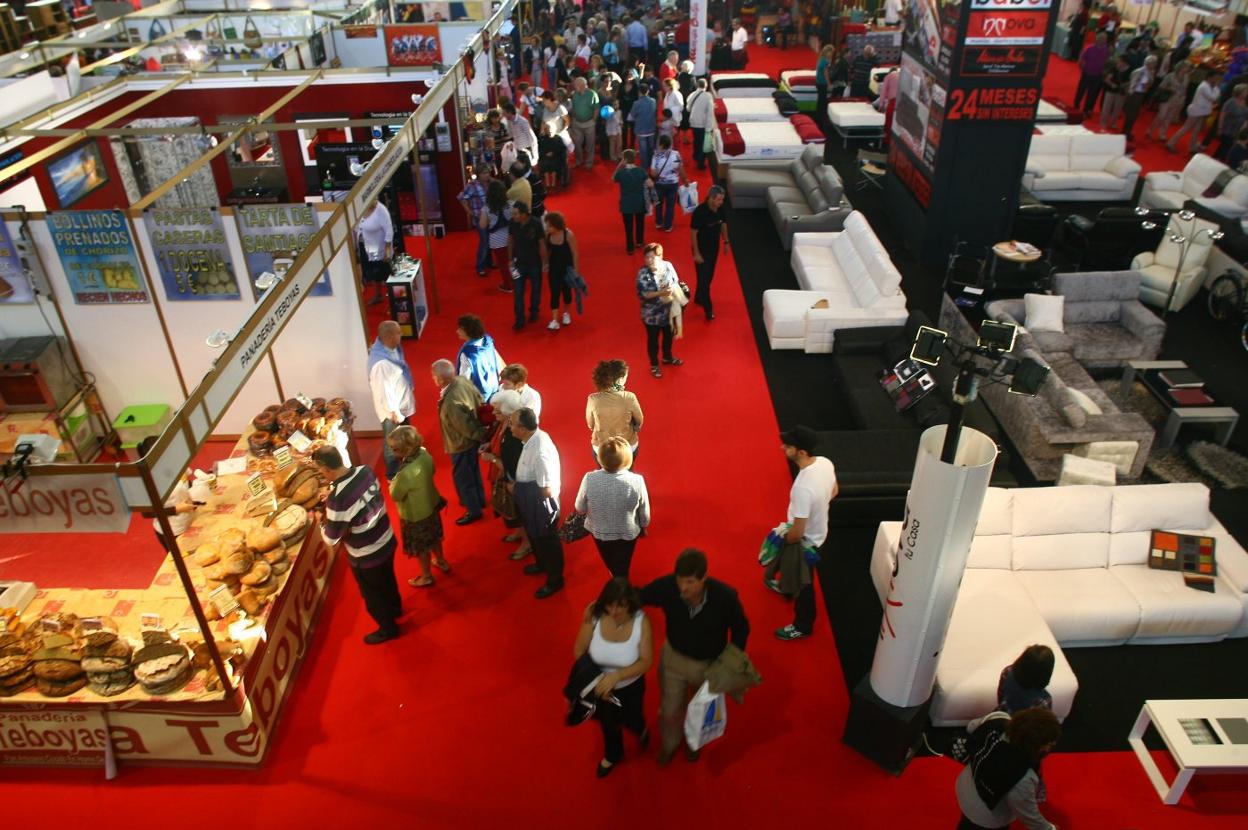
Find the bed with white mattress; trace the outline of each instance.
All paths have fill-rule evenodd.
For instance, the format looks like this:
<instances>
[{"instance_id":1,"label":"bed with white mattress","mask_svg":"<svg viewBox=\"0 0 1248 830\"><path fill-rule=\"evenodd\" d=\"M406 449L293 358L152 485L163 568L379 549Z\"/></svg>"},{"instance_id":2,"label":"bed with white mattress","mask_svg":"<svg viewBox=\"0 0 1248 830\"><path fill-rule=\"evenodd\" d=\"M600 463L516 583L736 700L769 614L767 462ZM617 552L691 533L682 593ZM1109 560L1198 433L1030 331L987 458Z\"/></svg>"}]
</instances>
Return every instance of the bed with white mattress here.
<instances>
[{"instance_id":1,"label":"bed with white mattress","mask_svg":"<svg viewBox=\"0 0 1248 830\"><path fill-rule=\"evenodd\" d=\"M828 103L826 109L828 120L833 129L842 140L845 147L851 139L862 139L870 141L878 141L883 138L885 115L876 110L870 103L859 100L835 100Z\"/></svg>"},{"instance_id":2,"label":"bed with white mattress","mask_svg":"<svg viewBox=\"0 0 1248 830\"><path fill-rule=\"evenodd\" d=\"M1038 105L1036 120L1037 123L1060 123L1064 124L1068 122L1068 113L1064 110L1045 100L1041 99Z\"/></svg>"},{"instance_id":3,"label":"bed with white mattress","mask_svg":"<svg viewBox=\"0 0 1248 830\"><path fill-rule=\"evenodd\" d=\"M788 120L747 122L735 125L745 146L740 152L731 153L726 150L721 129L717 128L714 135L716 158L722 163L745 161L784 161L797 158L806 147L794 126Z\"/></svg>"},{"instance_id":4,"label":"bed with white mattress","mask_svg":"<svg viewBox=\"0 0 1248 830\"><path fill-rule=\"evenodd\" d=\"M782 115L777 104L772 98L736 97L722 98L726 114L726 121L739 123L746 122L788 120L787 116Z\"/></svg>"},{"instance_id":5,"label":"bed with white mattress","mask_svg":"<svg viewBox=\"0 0 1248 830\"><path fill-rule=\"evenodd\" d=\"M710 87L717 97L726 98L770 98L778 88L777 82L768 75L761 73L712 73Z\"/></svg>"}]
</instances>

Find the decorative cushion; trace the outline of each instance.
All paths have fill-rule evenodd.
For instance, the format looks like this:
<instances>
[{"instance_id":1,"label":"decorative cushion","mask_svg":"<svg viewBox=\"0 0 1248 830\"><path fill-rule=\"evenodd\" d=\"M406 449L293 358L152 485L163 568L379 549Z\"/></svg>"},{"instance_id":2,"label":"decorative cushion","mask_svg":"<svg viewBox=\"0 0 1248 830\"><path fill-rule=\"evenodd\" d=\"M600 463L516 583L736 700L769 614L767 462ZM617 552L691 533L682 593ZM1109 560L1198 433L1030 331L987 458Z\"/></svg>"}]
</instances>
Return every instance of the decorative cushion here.
<instances>
[{"instance_id":1,"label":"decorative cushion","mask_svg":"<svg viewBox=\"0 0 1248 830\"><path fill-rule=\"evenodd\" d=\"M1099 415L1103 414L1101 408L1085 393L1077 389L1068 387L1069 394L1083 411L1089 415Z\"/></svg>"},{"instance_id":2,"label":"decorative cushion","mask_svg":"<svg viewBox=\"0 0 1248 830\"><path fill-rule=\"evenodd\" d=\"M1029 331L1044 331L1063 332L1064 297L1060 295L1029 294L1024 295L1026 325Z\"/></svg>"},{"instance_id":3,"label":"decorative cushion","mask_svg":"<svg viewBox=\"0 0 1248 830\"><path fill-rule=\"evenodd\" d=\"M1135 441L1101 441L1090 442L1074 449L1074 454L1087 458L1112 463L1120 474L1125 476L1129 475L1139 449L1139 443Z\"/></svg>"},{"instance_id":4,"label":"decorative cushion","mask_svg":"<svg viewBox=\"0 0 1248 830\"><path fill-rule=\"evenodd\" d=\"M1085 484L1103 486L1114 486L1116 482L1116 468L1112 463L1093 460L1068 453L1063 455L1059 477L1057 482L1058 486L1065 486Z\"/></svg>"},{"instance_id":5,"label":"decorative cushion","mask_svg":"<svg viewBox=\"0 0 1248 830\"><path fill-rule=\"evenodd\" d=\"M1209 491L1202 483L1168 483L1164 484L1138 485L1113 492L1110 531L1114 533L1129 531L1149 531L1156 529L1203 531L1210 526Z\"/></svg>"}]
</instances>

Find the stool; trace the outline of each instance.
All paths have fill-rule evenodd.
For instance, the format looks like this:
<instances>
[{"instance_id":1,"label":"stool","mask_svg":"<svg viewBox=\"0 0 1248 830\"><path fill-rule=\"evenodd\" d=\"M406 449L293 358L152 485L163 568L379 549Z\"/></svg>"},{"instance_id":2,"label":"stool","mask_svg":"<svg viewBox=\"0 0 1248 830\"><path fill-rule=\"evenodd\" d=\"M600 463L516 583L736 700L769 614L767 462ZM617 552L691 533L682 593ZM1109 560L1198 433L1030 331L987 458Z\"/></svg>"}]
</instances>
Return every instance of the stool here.
<instances>
[{"instance_id":1,"label":"stool","mask_svg":"<svg viewBox=\"0 0 1248 830\"><path fill-rule=\"evenodd\" d=\"M1087 484L1107 486L1114 486L1116 482L1116 469L1113 463L1086 458L1068 453L1063 456L1057 486Z\"/></svg>"}]
</instances>

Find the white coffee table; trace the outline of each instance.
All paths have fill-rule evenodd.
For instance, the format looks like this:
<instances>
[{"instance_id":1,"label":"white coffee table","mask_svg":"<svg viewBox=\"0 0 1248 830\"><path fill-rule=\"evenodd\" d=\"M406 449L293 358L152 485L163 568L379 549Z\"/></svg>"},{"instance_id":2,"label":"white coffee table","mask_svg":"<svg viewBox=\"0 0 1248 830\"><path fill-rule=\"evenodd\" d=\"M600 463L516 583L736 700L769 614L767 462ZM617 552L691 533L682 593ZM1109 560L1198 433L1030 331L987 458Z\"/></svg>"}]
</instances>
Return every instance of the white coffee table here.
<instances>
[{"instance_id":1,"label":"white coffee table","mask_svg":"<svg viewBox=\"0 0 1248 830\"><path fill-rule=\"evenodd\" d=\"M1248 773L1248 743L1233 744L1218 718L1248 718L1248 699L1222 699L1218 700L1147 700L1144 705L1128 737L1128 741L1164 803L1170 805L1177 804L1195 772L1228 773ZM1168 784L1143 743L1143 735L1150 722L1154 725L1179 768L1174 781ZM1181 722L1189 719L1202 719L1208 722L1210 729L1221 743L1209 744L1194 744Z\"/></svg>"}]
</instances>

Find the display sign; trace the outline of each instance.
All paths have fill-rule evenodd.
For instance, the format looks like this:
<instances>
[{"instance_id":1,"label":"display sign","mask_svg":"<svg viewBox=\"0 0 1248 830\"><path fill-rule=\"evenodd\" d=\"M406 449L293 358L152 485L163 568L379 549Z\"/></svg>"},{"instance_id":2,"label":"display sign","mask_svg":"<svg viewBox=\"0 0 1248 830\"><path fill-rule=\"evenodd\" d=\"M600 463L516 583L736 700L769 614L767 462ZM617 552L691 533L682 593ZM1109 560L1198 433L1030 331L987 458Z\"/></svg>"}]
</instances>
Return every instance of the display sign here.
<instances>
[{"instance_id":1,"label":"display sign","mask_svg":"<svg viewBox=\"0 0 1248 830\"><path fill-rule=\"evenodd\" d=\"M893 133L905 146L919 165L924 176L930 179L934 171L944 120L947 92L933 71L921 64L908 54L902 55L897 101L893 121Z\"/></svg>"},{"instance_id":2,"label":"display sign","mask_svg":"<svg viewBox=\"0 0 1248 830\"><path fill-rule=\"evenodd\" d=\"M973 11L984 10L1000 11L1021 10L1048 10L1052 5L1053 0L970 0L969 6Z\"/></svg>"},{"instance_id":3,"label":"display sign","mask_svg":"<svg viewBox=\"0 0 1248 830\"><path fill-rule=\"evenodd\" d=\"M1010 46L1006 47L984 46L975 48L967 48L962 53L960 72L961 77L992 77L1031 78L1038 77L1044 53L1043 47L1031 46Z\"/></svg>"},{"instance_id":4,"label":"display sign","mask_svg":"<svg viewBox=\"0 0 1248 830\"><path fill-rule=\"evenodd\" d=\"M47 215L46 221L76 304L148 303L150 298L124 213L119 210L55 211Z\"/></svg>"},{"instance_id":5,"label":"display sign","mask_svg":"<svg viewBox=\"0 0 1248 830\"><path fill-rule=\"evenodd\" d=\"M377 36L378 26L371 24L354 24L342 26L346 39L353 39L374 38Z\"/></svg>"},{"instance_id":6,"label":"display sign","mask_svg":"<svg viewBox=\"0 0 1248 830\"><path fill-rule=\"evenodd\" d=\"M1040 98L1040 91L1037 87L1025 88L988 88L954 89L949 96L949 106L946 118L950 121L967 121L992 122L1013 121L1034 122Z\"/></svg>"},{"instance_id":7,"label":"display sign","mask_svg":"<svg viewBox=\"0 0 1248 830\"><path fill-rule=\"evenodd\" d=\"M1029 45L1038 46L1043 44L1047 28L1049 12L1045 11L996 11L992 12L974 12L969 15L964 43L971 46L996 45Z\"/></svg>"},{"instance_id":8,"label":"display sign","mask_svg":"<svg viewBox=\"0 0 1248 830\"><path fill-rule=\"evenodd\" d=\"M273 451L273 456L276 462L278 471L284 469L292 464L294 461L289 445L277 447Z\"/></svg>"},{"instance_id":9,"label":"display sign","mask_svg":"<svg viewBox=\"0 0 1248 830\"><path fill-rule=\"evenodd\" d=\"M948 81L953 54L957 45L957 30L961 8L961 0L954 0L941 4L923 0L907 4L906 17L902 34L902 50L936 74L943 83Z\"/></svg>"},{"instance_id":10,"label":"display sign","mask_svg":"<svg viewBox=\"0 0 1248 830\"><path fill-rule=\"evenodd\" d=\"M7 223L0 221L0 303L16 304L34 302L34 296L31 284L16 248L8 231Z\"/></svg>"},{"instance_id":11,"label":"display sign","mask_svg":"<svg viewBox=\"0 0 1248 830\"><path fill-rule=\"evenodd\" d=\"M100 766L104 765L108 736L107 725L101 710L83 708L0 710L0 764L46 766Z\"/></svg>"},{"instance_id":12,"label":"display sign","mask_svg":"<svg viewBox=\"0 0 1248 830\"><path fill-rule=\"evenodd\" d=\"M144 211L145 222L167 298L171 301L192 300L238 300L241 294L228 249L219 209L214 207L168 209L150 208Z\"/></svg>"},{"instance_id":13,"label":"display sign","mask_svg":"<svg viewBox=\"0 0 1248 830\"><path fill-rule=\"evenodd\" d=\"M438 25L434 24L413 24L391 25L383 27L388 65L410 67L431 67L442 60Z\"/></svg>"},{"instance_id":14,"label":"display sign","mask_svg":"<svg viewBox=\"0 0 1248 830\"><path fill-rule=\"evenodd\" d=\"M131 513L125 502L116 476L109 474L67 475L31 476L17 486L0 488L0 533L110 532L123 533L129 528Z\"/></svg>"},{"instance_id":15,"label":"display sign","mask_svg":"<svg viewBox=\"0 0 1248 830\"><path fill-rule=\"evenodd\" d=\"M319 228L320 220L314 207L309 204L277 204L273 205L247 205L236 208L236 215L244 256L257 299L264 291L254 287L255 280L266 271L283 276ZM328 296L332 294L328 272L324 272L310 289L310 296Z\"/></svg>"}]
</instances>

